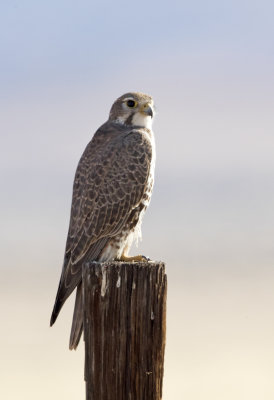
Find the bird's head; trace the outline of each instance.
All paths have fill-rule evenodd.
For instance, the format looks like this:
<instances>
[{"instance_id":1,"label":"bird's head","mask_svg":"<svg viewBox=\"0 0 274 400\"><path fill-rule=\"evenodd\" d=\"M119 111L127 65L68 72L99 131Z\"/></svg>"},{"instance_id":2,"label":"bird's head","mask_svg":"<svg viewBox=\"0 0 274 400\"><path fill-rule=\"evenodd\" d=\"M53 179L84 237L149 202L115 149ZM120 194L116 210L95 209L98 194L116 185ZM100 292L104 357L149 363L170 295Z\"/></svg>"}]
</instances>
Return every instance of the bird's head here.
<instances>
[{"instance_id":1,"label":"bird's head","mask_svg":"<svg viewBox=\"0 0 274 400\"><path fill-rule=\"evenodd\" d=\"M152 97L148 95L141 93L135 92L131 92L123 95L116 100L112 106L110 111L109 120L115 122L128 126L140 126L151 130L153 115L154 117L154 106Z\"/></svg>"}]
</instances>

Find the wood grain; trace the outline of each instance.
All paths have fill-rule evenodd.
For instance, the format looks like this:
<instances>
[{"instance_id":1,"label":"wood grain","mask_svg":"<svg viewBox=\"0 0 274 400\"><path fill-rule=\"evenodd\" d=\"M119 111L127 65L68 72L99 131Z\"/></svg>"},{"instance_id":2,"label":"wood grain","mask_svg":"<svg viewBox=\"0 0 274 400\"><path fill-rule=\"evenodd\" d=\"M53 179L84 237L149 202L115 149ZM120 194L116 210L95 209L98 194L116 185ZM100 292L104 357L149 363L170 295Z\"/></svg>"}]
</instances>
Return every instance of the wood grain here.
<instances>
[{"instance_id":1,"label":"wood grain","mask_svg":"<svg viewBox=\"0 0 274 400\"><path fill-rule=\"evenodd\" d=\"M132 263L115 262L107 263L90 262L83 267L84 330L85 350L85 366L86 400L162 400L162 386L164 367L164 358L166 327L166 302L167 280L165 273L165 266L162 262Z\"/></svg>"}]
</instances>

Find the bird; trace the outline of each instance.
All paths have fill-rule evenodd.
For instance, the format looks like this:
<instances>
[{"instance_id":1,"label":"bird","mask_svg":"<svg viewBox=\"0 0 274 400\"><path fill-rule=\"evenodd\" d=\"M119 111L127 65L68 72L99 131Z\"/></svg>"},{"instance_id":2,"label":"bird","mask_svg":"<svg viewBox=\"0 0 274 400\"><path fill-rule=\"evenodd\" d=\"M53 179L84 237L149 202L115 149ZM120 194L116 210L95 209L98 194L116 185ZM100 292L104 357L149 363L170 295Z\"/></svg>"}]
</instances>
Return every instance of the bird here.
<instances>
[{"instance_id":1,"label":"bird","mask_svg":"<svg viewBox=\"0 0 274 400\"><path fill-rule=\"evenodd\" d=\"M146 94L138 92L128 92L117 99L111 107L108 120L97 130L91 140L87 145L79 161L74 178L70 219L65 249L63 265L55 302L50 321L50 327L54 324L61 309L67 299L76 288L76 293L72 324L69 343L69 349L76 349L80 340L83 328L82 279L82 266L89 261L105 262L114 260L126 262L144 262L149 259L143 255L129 256L130 245L141 236L141 226L143 215L150 202L154 180L155 158L155 141L152 129L152 123L155 113L153 98Z\"/></svg>"}]
</instances>

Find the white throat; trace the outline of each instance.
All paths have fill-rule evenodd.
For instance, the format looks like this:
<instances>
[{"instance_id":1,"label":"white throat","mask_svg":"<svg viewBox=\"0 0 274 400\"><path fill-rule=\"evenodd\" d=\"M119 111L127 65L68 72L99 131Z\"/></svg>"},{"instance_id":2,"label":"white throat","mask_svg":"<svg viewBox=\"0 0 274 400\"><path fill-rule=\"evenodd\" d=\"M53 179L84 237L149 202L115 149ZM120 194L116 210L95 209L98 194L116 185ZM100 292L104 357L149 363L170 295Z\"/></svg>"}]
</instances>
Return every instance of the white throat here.
<instances>
[{"instance_id":1,"label":"white throat","mask_svg":"<svg viewBox=\"0 0 274 400\"><path fill-rule=\"evenodd\" d=\"M132 125L137 125L148 129L151 130L152 126L152 119L150 116L142 114L143 113L138 112L133 116L132 121Z\"/></svg>"}]
</instances>

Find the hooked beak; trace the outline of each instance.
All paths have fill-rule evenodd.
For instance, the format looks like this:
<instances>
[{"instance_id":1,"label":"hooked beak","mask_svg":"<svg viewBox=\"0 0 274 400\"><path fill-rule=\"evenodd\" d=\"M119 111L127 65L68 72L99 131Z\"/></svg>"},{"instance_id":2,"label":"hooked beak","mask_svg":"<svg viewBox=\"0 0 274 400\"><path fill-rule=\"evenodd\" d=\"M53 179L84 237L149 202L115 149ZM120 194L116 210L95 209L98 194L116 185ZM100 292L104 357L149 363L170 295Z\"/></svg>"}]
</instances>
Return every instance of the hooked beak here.
<instances>
[{"instance_id":1,"label":"hooked beak","mask_svg":"<svg viewBox=\"0 0 274 400\"><path fill-rule=\"evenodd\" d=\"M144 114L150 116L152 119L153 115L153 110L151 106L147 104L143 107L142 111Z\"/></svg>"}]
</instances>

